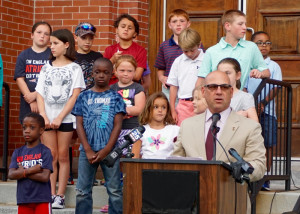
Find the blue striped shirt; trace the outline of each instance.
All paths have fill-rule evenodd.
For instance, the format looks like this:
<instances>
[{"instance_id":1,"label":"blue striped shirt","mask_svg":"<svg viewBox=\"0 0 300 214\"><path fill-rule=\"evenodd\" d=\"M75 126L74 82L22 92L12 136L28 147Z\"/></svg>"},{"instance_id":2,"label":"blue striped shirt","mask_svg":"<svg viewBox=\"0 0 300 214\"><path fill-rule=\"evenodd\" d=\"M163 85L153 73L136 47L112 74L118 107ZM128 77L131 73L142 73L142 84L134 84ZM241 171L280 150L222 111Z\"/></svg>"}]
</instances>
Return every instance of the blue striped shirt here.
<instances>
[{"instance_id":1,"label":"blue striped shirt","mask_svg":"<svg viewBox=\"0 0 300 214\"><path fill-rule=\"evenodd\" d=\"M177 45L173 38L174 36L173 34L170 39L165 41L160 45L158 54L157 55L154 67L155 67L160 70L165 70L164 75L164 76L168 76L172 65L175 59L183 53L179 45Z\"/></svg>"}]
</instances>

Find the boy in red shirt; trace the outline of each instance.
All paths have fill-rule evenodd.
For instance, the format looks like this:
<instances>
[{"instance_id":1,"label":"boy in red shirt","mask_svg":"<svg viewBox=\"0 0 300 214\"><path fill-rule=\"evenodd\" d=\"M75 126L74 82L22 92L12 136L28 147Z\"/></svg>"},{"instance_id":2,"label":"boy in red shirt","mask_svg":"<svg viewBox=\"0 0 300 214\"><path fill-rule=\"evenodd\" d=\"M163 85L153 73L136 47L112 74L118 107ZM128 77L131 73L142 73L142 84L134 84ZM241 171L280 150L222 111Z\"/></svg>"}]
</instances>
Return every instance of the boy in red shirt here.
<instances>
[{"instance_id":1,"label":"boy in red shirt","mask_svg":"<svg viewBox=\"0 0 300 214\"><path fill-rule=\"evenodd\" d=\"M128 14L123 14L118 17L114 23L114 25L119 42L106 48L104 53L104 57L109 59L114 65L118 58L122 55L127 54L132 55L135 59L137 63L137 67L133 81L140 82L144 71L147 69L147 52L144 47L141 46L132 40L139 34L139 25L135 18L134 18ZM111 85L119 81L114 74L111 78L109 85Z\"/></svg>"}]
</instances>

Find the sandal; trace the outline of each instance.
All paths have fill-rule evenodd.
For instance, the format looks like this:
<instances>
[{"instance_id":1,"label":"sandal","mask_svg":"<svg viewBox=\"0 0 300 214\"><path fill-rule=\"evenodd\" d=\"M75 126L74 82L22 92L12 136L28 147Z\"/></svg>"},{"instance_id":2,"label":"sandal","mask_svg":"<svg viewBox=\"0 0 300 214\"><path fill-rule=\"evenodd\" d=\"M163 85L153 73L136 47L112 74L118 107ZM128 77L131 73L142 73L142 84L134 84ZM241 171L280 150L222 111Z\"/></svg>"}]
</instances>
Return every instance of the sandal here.
<instances>
[{"instance_id":1,"label":"sandal","mask_svg":"<svg viewBox=\"0 0 300 214\"><path fill-rule=\"evenodd\" d=\"M100 212L104 213L108 213L108 211L109 205L106 205L100 208Z\"/></svg>"}]
</instances>

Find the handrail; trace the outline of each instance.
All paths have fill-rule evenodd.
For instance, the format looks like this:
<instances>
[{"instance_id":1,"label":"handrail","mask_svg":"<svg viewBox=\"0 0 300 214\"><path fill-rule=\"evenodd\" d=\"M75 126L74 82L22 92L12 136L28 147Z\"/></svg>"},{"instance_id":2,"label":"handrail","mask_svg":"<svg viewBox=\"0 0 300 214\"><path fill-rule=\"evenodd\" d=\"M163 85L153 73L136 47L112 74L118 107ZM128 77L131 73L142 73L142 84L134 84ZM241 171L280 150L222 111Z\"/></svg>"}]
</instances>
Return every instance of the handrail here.
<instances>
[{"instance_id":1,"label":"handrail","mask_svg":"<svg viewBox=\"0 0 300 214\"><path fill-rule=\"evenodd\" d=\"M3 87L5 90L5 103L4 118L4 122L3 141L3 153L2 168L0 168L0 172L2 173L2 181L7 181L8 169L8 142L9 118L9 112L10 94L10 90L9 85L5 82L3 82Z\"/></svg>"},{"instance_id":2,"label":"handrail","mask_svg":"<svg viewBox=\"0 0 300 214\"><path fill-rule=\"evenodd\" d=\"M252 189L251 200L252 202L251 213L254 214L256 213L256 201L255 199L263 184L267 180L285 180L285 190L290 190L291 180L291 139L292 117L292 88L290 83L271 79L263 79L260 84L257 88L253 95L254 97L256 109L260 120L260 122L270 123L270 120L266 119L259 108L259 103L266 103L267 108L264 108L264 110L273 111L275 116L277 116L276 124L275 128L278 134L277 136L273 133L273 129L268 131L272 133L271 136L275 137L277 142L276 146L272 146L271 151L267 150L267 164L271 162L270 172L267 173L261 181L255 182L251 184ZM274 99L272 99L269 93L273 88L277 88L276 92L272 91L276 94ZM275 100L271 104L266 100ZM263 130L262 134L266 139L266 136L264 136L265 132ZM271 140L275 140L272 137Z\"/></svg>"}]
</instances>

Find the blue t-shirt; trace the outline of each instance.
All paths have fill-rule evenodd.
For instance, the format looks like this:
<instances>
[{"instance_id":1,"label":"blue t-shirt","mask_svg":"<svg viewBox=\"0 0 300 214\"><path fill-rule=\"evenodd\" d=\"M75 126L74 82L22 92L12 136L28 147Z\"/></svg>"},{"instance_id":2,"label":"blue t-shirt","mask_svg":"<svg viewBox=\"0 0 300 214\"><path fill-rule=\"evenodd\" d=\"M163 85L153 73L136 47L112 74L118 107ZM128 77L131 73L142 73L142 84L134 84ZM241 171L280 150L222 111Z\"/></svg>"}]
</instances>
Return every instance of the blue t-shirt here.
<instances>
[{"instance_id":1,"label":"blue t-shirt","mask_svg":"<svg viewBox=\"0 0 300 214\"><path fill-rule=\"evenodd\" d=\"M20 55L18 56L15 68L14 80L15 80L20 77L24 77L25 78L25 82L30 92L34 92L38 79L40 71L43 65L49 62L49 59L51 52L50 48L47 48L44 52L38 53L32 50L32 48L28 48L20 53ZM30 106L24 99L22 94L20 94L20 113L19 118L20 122L22 122L25 115L31 112Z\"/></svg>"},{"instance_id":2,"label":"blue t-shirt","mask_svg":"<svg viewBox=\"0 0 300 214\"><path fill-rule=\"evenodd\" d=\"M95 92L90 89L85 91L81 92L78 98L72 111L72 114L76 116L83 116L83 125L89 145L90 145L93 151L97 152L105 147L110 137L114 124L114 119L116 114L121 113L126 114L126 107L121 96L116 92L112 90L107 90L103 92ZM80 151L84 151L82 145L80 147Z\"/></svg>"},{"instance_id":3,"label":"blue t-shirt","mask_svg":"<svg viewBox=\"0 0 300 214\"><path fill-rule=\"evenodd\" d=\"M18 163L21 163L24 168L29 168L38 164L42 166L43 169L48 169L53 173L52 162L52 157L50 149L41 143L36 146L32 148L29 148L25 145L21 147L16 149L13 153L11 160L11 164L10 164L9 168L13 168L18 169ZM24 178L17 181L17 204L32 203L40 203L51 202L51 187L50 180L47 182L40 182L32 180L28 178Z\"/></svg>"},{"instance_id":4,"label":"blue t-shirt","mask_svg":"<svg viewBox=\"0 0 300 214\"><path fill-rule=\"evenodd\" d=\"M282 74L280 66L274 61L269 58L271 57L267 57L265 60L271 74L270 79L279 80L277 81L282 81ZM259 85L261 83L262 79L257 79L248 77L248 81L246 83L245 88L247 88L248 92L252 94L254 94L254 93ZM268 105L265 106L264 111L264 112L268 114L276 117L275 103L273 105L274 99L270 100L272 101L269 101ZM266 86L263 90L263 94L262 92L257 100L261 100L265 99L265 96L263 95L267 95L268 97L270 90L272 90L274 86L275 85L272 85L266 84Z\"/></svg>"}]
</instances>

